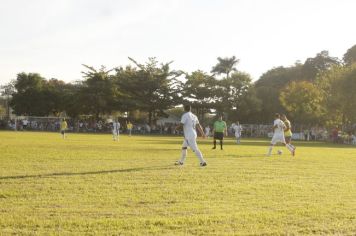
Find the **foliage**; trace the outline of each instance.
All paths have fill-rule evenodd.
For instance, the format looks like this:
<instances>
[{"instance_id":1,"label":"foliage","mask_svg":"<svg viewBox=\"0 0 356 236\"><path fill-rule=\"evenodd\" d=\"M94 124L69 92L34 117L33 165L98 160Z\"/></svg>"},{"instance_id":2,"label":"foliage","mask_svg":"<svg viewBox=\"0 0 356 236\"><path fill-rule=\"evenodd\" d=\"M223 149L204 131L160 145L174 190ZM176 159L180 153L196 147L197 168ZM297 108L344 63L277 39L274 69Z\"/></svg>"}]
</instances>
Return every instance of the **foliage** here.
<instances>
[{"instance_id":1,"label":"foliage","mask_svg":"<svg viewBox=\"0 0 356 236\"><path fill-rule=\"evenodd\" d=\"M285 109L289 112L289 116L293 118L296 122L301 123L314 124L318 124L324 112L322 104L323 100L323 95L321 91L312 83L307 81L299 81L297 82L293 81L281 90L280 96L280 100Z\"/></svg>"},{"instance_id":2,"label":"foliage","mask_svg":"<svg viewBox=\"0 0 356 236\"><path fill-rule=\"evenodd\" d=\"M223 58L219 57L217 58L218 62L212 69L211 71L212 73L220 75L220 74L224 74L227 76L224 78L228 78L230 73L237 70L236 69L235 66L238 64L239 60L234 56L230 57L227 57Z\"/></svg>"},{"instance_id":3,"label":"foliage","mask_svg":"<svg viewBox=\"0 0 356 236\"><path fill-rule=\"evenodd\" d=\"M351 64L356 63L356 45L354 45L354 46L347 50L348 51L344 54L343 59L344 63L347 65L353 65Z\"/></svg>"},{"instance_id":4,"label":"foliage","mask_svg":"<svg viewBox=\"0 0 356 236\"><path fill-rule=\"evenodd\" d=\"M155 58L149 58L149 61L145 64L140 64L131 58L130 59L136 66L136 68L129 67L116 69L115 82L116 85L124 94L121 101L122 104L126 103L126 110L139 110L148 112L148 122L152 123L154 118L155 120L158 115L163 115L165 110L173 107L176 105L181 103L180 97L175 88L177 81L176 79L182 74L182 72L171 70L170 67L171 62L159 65Z\"/></svg>"}]
</instances>

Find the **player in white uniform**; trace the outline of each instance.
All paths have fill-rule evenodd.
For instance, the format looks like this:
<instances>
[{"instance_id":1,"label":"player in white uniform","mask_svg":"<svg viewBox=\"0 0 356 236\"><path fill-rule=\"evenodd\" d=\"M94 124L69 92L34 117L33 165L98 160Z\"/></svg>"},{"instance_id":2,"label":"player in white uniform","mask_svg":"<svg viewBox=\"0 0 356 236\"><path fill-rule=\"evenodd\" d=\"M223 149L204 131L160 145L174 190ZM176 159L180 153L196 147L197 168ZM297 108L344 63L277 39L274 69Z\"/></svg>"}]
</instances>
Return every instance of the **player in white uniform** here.
<instances>
[{"instance_id":1,"label":"player in white uniform","mask_svg":"<svg viewBox=\"0 0 356 236\"><path fill-rule=\"evenodd\" d=\"M206 126L205 129L205 135L208 139L209 137L211 128L210 130L210 126Z\"/></svg>"},{"instance_id":2,"label":"player in white uniform","mask_svg":"<svg viewBox=\"0 0 356 236\"><path fill-rule=\"evenodd\" d=\"M184 139L182 147L182 152L181 159L174 164L179 165L183 165L187 155L187 148L190 147L191 149L195 154L198 158L200 162L200 166L205 166L207 165L200 150L199 149L196 142L197 136L196 127L204 138L205 136L204 131L199 123L198 118L191 112L191 108L190 105L185 105L184 109L186 113L184 113L181 119L181 124L178 126L183 126L184 135Z\"/></svg>"},{"instance_id":3,"label":"player in white uniform","mask_svg":"<svg viewBox=\"0 0 356 236\"><path fill-rule=\"evenodd\" d=\"M291 153L294 157L294 149L290 144L286 144L285 138L284 135L284 131L286 127L286 126L282 120L280 119L280 115L277 113L276 112L273 128L274 132L269 149L267 156L270 156L272 152L273 146L278 143L283 143L286 147Z\"/></svg>"},{"instance_id":4,"label":"player in white uniform","mask_svg":"<svg viewBox=\"0 0 356 236\"><path fill-rule=\"evenodd\" d=\"M236 139L236 143L239 144L240 142L242 130L242 126L239 123L239 121L237 121L236 124L233 124L232 129L234 130Z\"/></svg>"},{"instance_id":5,"label":"player in white uniform","mask_svg":"<svg viewBox=\"0 0 356 236\"><path fill-rule=\"evenodd\" d=\"M119 140L120 124L117 118L113 123L112 129L113 137L113 141L117 141Z\"/></svg>"}]
</instances>

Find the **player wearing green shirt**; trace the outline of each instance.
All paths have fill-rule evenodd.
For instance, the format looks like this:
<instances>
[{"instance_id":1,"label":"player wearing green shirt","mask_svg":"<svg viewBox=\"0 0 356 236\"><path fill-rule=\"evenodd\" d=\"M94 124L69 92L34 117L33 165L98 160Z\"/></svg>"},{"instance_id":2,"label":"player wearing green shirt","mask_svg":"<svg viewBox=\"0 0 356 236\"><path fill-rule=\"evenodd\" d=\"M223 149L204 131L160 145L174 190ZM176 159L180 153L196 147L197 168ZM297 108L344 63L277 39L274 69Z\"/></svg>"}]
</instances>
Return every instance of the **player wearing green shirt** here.
<instances>
[{"instance_id":1,"label":"player wearing green shirt","mask_svg":"<svg viewBox=\"0 0 356 236\"><path fill-rule=\"evenodd\" d=\"M226 122L222 120L222 115L221 117L220 115L218 120L214 122L213 130L214 138L214 142L213 140L214 145L212 149L216 149L216 140L218 139L220 142L220 146L222 151L223 149L223 140L224 134L227 135L227 127Z\"/></svg>"}]
</instances>

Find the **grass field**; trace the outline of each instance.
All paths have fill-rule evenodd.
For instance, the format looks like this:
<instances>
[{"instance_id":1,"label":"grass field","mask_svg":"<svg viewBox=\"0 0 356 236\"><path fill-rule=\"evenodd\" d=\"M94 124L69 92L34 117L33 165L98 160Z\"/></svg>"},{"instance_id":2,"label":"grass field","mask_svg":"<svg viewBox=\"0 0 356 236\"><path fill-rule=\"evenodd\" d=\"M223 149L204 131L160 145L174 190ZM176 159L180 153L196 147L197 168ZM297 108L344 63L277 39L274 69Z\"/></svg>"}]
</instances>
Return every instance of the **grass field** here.
<instances>
[{"instance_id":1,"label":"grass field","mask_svg":"<svg viewBox=\"0 0 356 236\"><path fill-rule=\"evenodd\" d=\"M234 144L232 139L226 141L225 151L211 150L211 140L199 140L200 147L208 163L207 168L200 167L197 159L189 149L186 166L173 166L180 155L181 137L132 136L121 136L120 142L113 142L110 135L76 134L69 134L68 139L62 140L58 133L10 132L0 132L0 235L14 234L29 235L37 234L42 235L98 234L113 235L300 235L308 234L319 235L356 235L356 147L318 143L296 142L297 156L293 159L285 148L280 147L284 152L281 156L264 157L267 150L268 140L246 139L238 146Z\"/></svg>"}]
</instances>

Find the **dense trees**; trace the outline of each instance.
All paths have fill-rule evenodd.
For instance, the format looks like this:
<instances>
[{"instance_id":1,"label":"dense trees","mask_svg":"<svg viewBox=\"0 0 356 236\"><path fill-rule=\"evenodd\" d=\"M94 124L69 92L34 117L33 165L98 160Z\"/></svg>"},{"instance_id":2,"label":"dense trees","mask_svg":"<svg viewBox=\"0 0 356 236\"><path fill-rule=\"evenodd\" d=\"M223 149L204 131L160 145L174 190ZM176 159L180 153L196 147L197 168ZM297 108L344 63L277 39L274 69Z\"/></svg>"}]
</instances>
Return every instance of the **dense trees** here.
<instances>
[{"instance_id":1,"label":"dense trees","mask_svg":"<svg viewBox=\"0 0 356 236\"><path fill-rule=\"evenodd\" d=\"M168 115L167 111L174 108L183 103L190 103L202 121L207 113L223 114L231 121L239 120L245 123L269 123L275 112L286 112L296 123L305 124L318 124L327 125L351 123L356 123L356 44L345 53L342 61L329 55L328 51L322 51L313 57L306 59L304 63L298 62L288 67L275 67L265 72L256 82L252 82L250 75L236 69L239 60L235 56L223 58L217 58L217 64L212 67L211 74L200 70L188 73L171 69L172 62L160 63L154 58L149 58L147 62L142 64L133 59L129 58L133 65L121 66L108 70L103 66L98 69L84 65L83 79L74 83L66 83L57 79L46 79L35 73L18 73L16 80L9 84L1 87L2 97L11 98L10 104L15 114L36 116L57 115L63 112L72 117L77 117L81 115L91 115L98 117L118 112L127 113L133 117L137 117L137 111L147 115L147 121L152 123L159 117Z\"/></svg>"}]
</instances>

